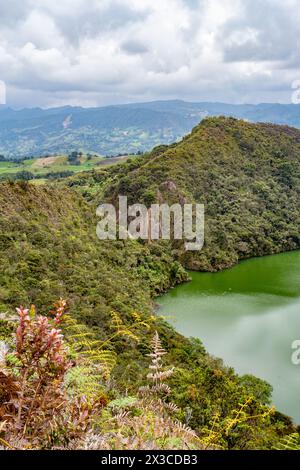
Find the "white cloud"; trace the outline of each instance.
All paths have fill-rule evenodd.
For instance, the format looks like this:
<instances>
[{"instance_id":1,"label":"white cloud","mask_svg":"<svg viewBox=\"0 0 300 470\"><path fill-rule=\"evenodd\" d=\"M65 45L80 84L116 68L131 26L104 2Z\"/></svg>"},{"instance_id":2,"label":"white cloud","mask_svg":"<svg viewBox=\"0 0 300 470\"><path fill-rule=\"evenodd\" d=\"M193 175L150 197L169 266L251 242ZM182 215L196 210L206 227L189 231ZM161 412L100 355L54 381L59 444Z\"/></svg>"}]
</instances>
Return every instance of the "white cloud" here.
<instances>
[{"instance_id":1,"label":"white cloud","mask_svg":"<svg viewBox=\"0 0 300 470\"><path fill-rule=\"evenodd\" d=\"M300 12L295 1L261 0L150 0L62 0L55 2L48 0L24 0L19 8L19 2L0 0L0 79L6 81L8 105L46 106L66 104L98 105L121 102L176 98L195 100L217 100L238 102L279 101L290 101L292 81L300 78Z\"/></svg>"}]
</instances>

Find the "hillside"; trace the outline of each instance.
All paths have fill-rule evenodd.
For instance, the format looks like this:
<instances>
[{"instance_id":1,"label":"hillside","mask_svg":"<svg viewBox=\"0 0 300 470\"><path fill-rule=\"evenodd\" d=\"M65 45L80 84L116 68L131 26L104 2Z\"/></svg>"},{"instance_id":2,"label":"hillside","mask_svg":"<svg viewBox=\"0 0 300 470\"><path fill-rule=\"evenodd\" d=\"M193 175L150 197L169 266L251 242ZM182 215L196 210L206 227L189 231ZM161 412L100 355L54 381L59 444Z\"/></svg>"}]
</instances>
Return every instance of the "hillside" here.
<instances>
[{"instance_id":1,"label":"hillside","mask_svg":"<svg viewBox=\"0 0 300 470\"><path fill-rule=\"evenodd\" d=\"M162 319L153 316L153 297L179 282L186 281L187 275L175 259L167 242L148 245L137 241L119 242L100 242L95 235L95 203L89 203L76 191L52 184L37 186L23 181L0 184L0 223L1 227L0 258L0 313L0 339L8 339L11 330L7 321L17 305L29 306L34 303L41 314L48 314L53 302L60 297L67 299L71 316L87 328L96 341L104 342L112 333L112 311L125 330L131 326L138 311L143 321L152 325L149 331L141 324L134 333L141 339L137 343L134 335L114 339L110 345L111 353L117 353L115 366L110 381L101 383L107 401L138 393L138 386L143 385L147 370L150 338L157 330L168 353L168 364L175 366L174 375L169 381L172 388L171 398L181 410L177 415L184 423L189 412L189 423L200 437L211 439L221 448L271 448L281 436L295 430L289 418L269 410L271 387L263 381L250 376L239 377L219 360L208 356L199 340L188 340L177 333ZM247 424L237 425L232 433L225 431L237 411L244 402L248 403L246 416ZM117 176L117 166L102 172L113 178ZM218 420L217 434L210 433L217 416ZM102 186L101 178L96 185Z\"/></svg>"},{"instance_id":2,"label":"hillside","mask_svg":"<svg viewBox=\"0 0 300 470\"><path fill-rule=\"evenodd\" d=\"M94 108L66 107L46 109L39 108L15 110L0 105L0 153L9 158L19 158L31 156L41 156L58 153L69 153L74 150L105 155L129 153L149 150L159 144L169 144L180 139L205 117L222 115L245 119L254 122L269 122L300 127L299 105L285 104L234 105L223 103L196 103L175 100L171 101L160 101Z\"/></svg>"},{"instance_id":3,"label":"hillside","mask_svg":"<svg viewBox=\"0 0 300 470\"><path fill-rule=\"evenodd\" d=\"M105 197L115 200L118 194L127 194L130 202L145 202L148 206L151 202L160 201L175 202L182 201L204 203L206 217L205 226L205 246L201 252L186 252L176 243L176 257L186 267L197 270L214 271L228 267L245 258L300 248L300 226L299 207L300 185L300 130L268 124L252 124L230 118L207 118L179 143L167 147L161 146L140 160L139 168L133 168L116 179L105 190Z\"/></svg>"}]
</instances>

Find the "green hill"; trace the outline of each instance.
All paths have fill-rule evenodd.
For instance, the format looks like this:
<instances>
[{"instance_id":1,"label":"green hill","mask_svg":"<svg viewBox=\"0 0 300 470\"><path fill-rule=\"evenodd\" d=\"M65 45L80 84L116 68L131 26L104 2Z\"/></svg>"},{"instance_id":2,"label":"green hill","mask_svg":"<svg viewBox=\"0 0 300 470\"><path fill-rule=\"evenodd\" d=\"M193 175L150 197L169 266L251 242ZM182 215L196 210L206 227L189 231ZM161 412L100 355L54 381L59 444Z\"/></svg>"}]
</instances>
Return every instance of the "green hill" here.
<instances>
[{"instance_id":1,"label":"green hill","mask_svg":"<svg viewBox=\"0 0 300 470\"><path fill-rule=\"evenodd\" d=\"M214 270L229 266L242 258L299 247L299 222L298 211L300 131L269 125L254 125L231 119L206 119L180 143L155 149L150 154L119 165L74 175L62 182L35 186L25 181L0 183L0 313L0 339L5 338L7 316L19 305L35 304L41 313L48 313L54 301L61 297L68 300L71 315L86 326L99 339L104 340L111 332L111 315L114 311L127 325L136 311L148 321L153 317L154 296L189 278L181 264L198 269ZM138 344L130 337L114 339L110 346L118 355L110 383L105 385L111 398L134 394L147 372L150 337L157 330L168 353L168 363L176 368L170 382L173 402L181 408L178 418L183 422L189 416L189 425L201 436L211 436L216 428L216 444L228 449L271 449L282 435L295 431L290 419L277 412L263 419L257 418L270 402L271 386L251 376L239 377L220 360L207 355L200 341L186 339L172 329L164 320L157 317L149 332L140 332L141 340ZM180 200L204 202L206 207L206 245L201 253L185 253L181 246L164 241L148 244L142 241L99 241L95 232L96 222L95 209L100 201L115 200L119 193L128 195L131 202L144 201L149 205L156 200L174 202ZM250 397L252 405L247 408L246 422L236 426L233 432L226 431L236 412Z\"/></svg>"},{"instance_id":2,"label":"green hill","mask_svg":"<svg viewBox=\"0 0 300 470\"><path fill-rule=\"evenodd\" d=\"M126 194L131 202L143 202L149 204L156 201L177 202L196 202L205 204L205 246L201 252L186 252L176 244L176 256L186 267L197 270L210 271L219 270L230 266L245 258L300 248L300 226L299 207L300 185L300 130L268 124L252 124L231 118L207 118L180 142L167 147L159 147L139 162L139 167L130 169L106 188L105 197L115 199L118 194Z\"/></svg>"},{"instance_id":3,"label":"green hill","mask_svg":"<svg viewBox=\"0 0 300 470\"><path fill-rule=\"evenodd\" d=\"M47 314L53 303L60 297L67 299L71 315L87 327L94 337L102 341L111 335L112 312L116 312L125 324L131 325L134 312L138 312L148 323L152 316L154 295L188 279L185 271L174 258L169 245L163 242L148 246L137 241L119 242L104 242L97 239L95 232L95 207L74 190L50 185L38 186L23 181L0 184L0 313L0 340L10 333L5 321L18 305L36 305L40 313ZM117 353L117 363L113 371L110 383L105 385L111 398L137 393L138 387L144 384L144 378L147 373L150 337L157 330L168 353L168 363L176 368L170 383L172 390L172 399L182 410L178 417L184 422L186 413L190 413L189 424L202 436L208 436L215 416L219 416L217 444L225 448L271 448L281 435L294 431L291 421L278 412L263 420L255 417L268 407L272 388L263 381L250 376L238 377L231 368L225 367L221 360L213 358L206 353L200 341L186 339L172 329L164 320L158 317L150 330L138 332L141 339L138 344L131 337L117 338L111 342L110 348ZM249 396L253 397L247 413L249 424L236 429L232 435L226 435L226 425L240 405L248 400Z\"/></svg>"}]
</instances>

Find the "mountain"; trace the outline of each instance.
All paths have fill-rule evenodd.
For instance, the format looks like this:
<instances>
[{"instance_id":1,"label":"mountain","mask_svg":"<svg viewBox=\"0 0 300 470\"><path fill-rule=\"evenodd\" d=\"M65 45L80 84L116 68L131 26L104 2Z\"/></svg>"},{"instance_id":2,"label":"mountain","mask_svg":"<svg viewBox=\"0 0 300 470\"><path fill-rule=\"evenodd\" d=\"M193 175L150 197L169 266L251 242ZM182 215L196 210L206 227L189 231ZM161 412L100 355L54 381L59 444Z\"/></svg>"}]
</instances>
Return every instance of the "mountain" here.
<instances>
[{"instance_id":1,"label":"mountain","mask_svg":"<svg viewBox=\"0 0 300 470\"><path fill-rule=\"evenodd\" d=\"M129 203L143 202L148 206L153 202L197 202L205 205L205 245L201 251L185 251L178 241L173 246L178 260L187 268L203 271L216 271L233 265L241 259L300 248L300 220L299 211L300 189L300 130L290 127L271 124L254 124L232 118L206 118L188 135L180 142L167 146L161 146L139 159L139 167L128 165L128 172L114 180L105 190L105 196L116 202L119 194L128 196Z\"/></svg>"},{"instance_id":2,"label":"mountain","mask_svg":"<svg viewBox=\"0 0 300 470\"><path fill-rule=\"evenodd\" d=\"M179 140L206 116L231 116L254 122L269 122L300 127L300 105L286 104L233 105L224 103L211 103L207 102L197 103L174 100L172 101L159 101L110 106L97 108L65 107L45 109L38 108L14 110L5 106L0 107L0 153L8 158L20 158L28 156L39 156L58 153L68 153L74 150L105 155L112 155L149 150L159 144L167 144Z\"/></svg>"},{"instance_id":3,"label":"mountain","mask_svg":"<svg viewBox=\"0 0 300 470\"><path fill-rule=\"evenodd\" d=\"M297 431L290 418L270 409L272 387L264 381L249 375L239 376L220 360L209 355L199 340L184 338L158 315L153 315L153 296L187 279L186 273L174 257L167 243L149 245L135 241L99 241L96 236L95 206L72 187L68 188L54 184L38 186L24 181L0 183L0 340L13 345L11 319L16 306L35 304L39 314L48 315L55 301L61 297L67 300L70 319L78 322L73 341L80 345L86 337L90 355L99 355L98 349L109 337L109 351L117 359L109 380L101 378L102 369L93 362L88 365L80 361L67 383L77 385L85 396L88 385L86 368L94 376L105 400L101 407L105 429L109 429L109 407L102 408L109 402L125 397L120 406L121 411L132 398L138 396L140 386L145 385L145 377L149 372L149 342L157 330L168 353L166 362L174 367L174 375L168 379L171 400L179 409L175 408L175 417L185 424L188 411L188 423L206 443L205 448L244 449L271 449L283 435ZM92 172L95 189L105 183L105 172L112 177L117 175L117 166L98 174ZM247 418L247 425L235 426L232 432L228 432L229 425L242 405L243 419ZM151 435L148 412L145 431L138 431L139 441L148 442ZM217 421L218 428L211 443L211 423ZM6 394L0 393L0 405L5 405ZM126 336L116 334L116 328L127 331ZM102 435L102 423L97 419L97 428ZM74 353L71 348L69 354L74 366ZM141 318L139 327L135 325L136 318ZM55 433L54 445L56 449L58 440ZM61 437L66 440L65 427ZM158 419L162 411L155 410ZM159 420L159 429L164 424ZM66 335L70 327L66 324ZM45 440L48 449L51 444Z\"/></svg>"},{"instance_id":4,"label":"mountain","mask_svg":"<svg viewBox=\"0 0 300 470\"><path fill-rule=\"evenodd\" d=\"M48 314L54 301L61 297L68 301L69 315L94 334L91 349L112 335L110 347L117 357L117 362L105 391L108 401L122 397L135 397L148 371L149 340L157 330L168 355L168 361L175 369L170 381L170 399L180 408L176 417L193 428L201 438L208 438L206 448L212 443L224 449L273 449L279 438L296 430L289 418L270 409L271 387L266 382L249 375L240 377L218 359L211 357L204 349L200 341L182 337L163 319L153 313L154 297L177 284L189 280L184 266L211 271L230 266L242 258L298 248L300 244L299 196L300 192L300 130L268 124L254 124L225 117L205 119L179 143L158 147L146 155L117 165L76 174L62 181L36 185L23 181L0 182L0 341L11 333L7 319L17 305L36 305L40 313ZM100 241L96 235L96 207L102 201L116 201L118 194L126 194L131 202L145 202L148 206L153 202L203 202L206 209L206 245L200 253L185 252L180 244L163 241L148 243L142 240ZM131 326L136 312L145 325L139 330L140 343L136 344L135 336L115 337L113 327ZM242 424L231 429L239 409L243 409ZM149 331L145 326L150 323Z\"/></svg>"}]
</instances>

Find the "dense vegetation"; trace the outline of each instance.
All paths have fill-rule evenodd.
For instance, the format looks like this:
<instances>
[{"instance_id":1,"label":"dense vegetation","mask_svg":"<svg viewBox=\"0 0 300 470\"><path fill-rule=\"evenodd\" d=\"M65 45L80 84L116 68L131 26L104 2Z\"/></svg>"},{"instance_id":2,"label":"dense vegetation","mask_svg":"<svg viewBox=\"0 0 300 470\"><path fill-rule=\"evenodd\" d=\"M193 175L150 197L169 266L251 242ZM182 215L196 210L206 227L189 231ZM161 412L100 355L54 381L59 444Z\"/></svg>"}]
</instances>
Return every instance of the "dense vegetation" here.
<instances>
[{"instance_id":1,"label":"dense vegetation","mask_svg":"<svg viewBox=\"0 0 300 470\"><path fill-rule=\"evenodd\" d=\"M185 266L196 270L213 271L229 267L241 259L295 249L300 247L300 226L299 207L300 185L300 131L287 127L282 127L269 124L252 124L230 118L210 118L205 120L178 144L155 149L138 168L134 168L108 186L105 191L106 196L126 194L130 201L144 202L148 205L155 201L179 202L196 202L204 204L206 216L204 249L197 254L183 251L176 245L178 260Z\"/></svg>"},{"instance_id":2,"label":"dense vegetation","mask_svg":"<svg viewBox=\"0 0 300 470\"><path fill-rule=\"evenodd\" d=\"M179 383L177 378L171 387L167 382L179 372L173 367L166 367L163 360L166 353L157 331L153 335L147 356L151 357L147 378L148 382L130 389L132 395L116 395L119 385L110 380L110 375L115 363L115 352L109 348L115 338L128 338L137 343L141 338L140 328L151 330L151 322L157 326L157 322L150 317L146 322L137 312L131 325L126 325L116 313L112 315L113 333L105 339L94 339L91 331L66 314L67 303L60 298L48 315L38 315L33 304L30 309L17 308L18 318L6 316L6 327L16 332L12 335L5 333L5 342L0 342L0 447L8 449L197 449L213 449L269 447L272 442L280 448L299 448L299 437L297 433L284 434L293 429L291 425L265 403L268 399L268 387L248 376L235 384L241 402L236 402L236 408L228 409L224 415L216 411L208 426L198 426L197 433L188 424L192 419L193 407L186 407L184 415L175 401L180 401L178 395L173 393ZM193 384L189 389L189 400L194 401L198 391ZM224 377L221 368L213 370L213 377ZM198 361L202 352L198 349ZM205 371L205 362L200 365Z\"/></svg>"},{"instance_id":3,"label":"dense vegetation","mask_svg":"<svg viewBox=\"0 0 300 470\"><path fill-rule=\"evenodd\" d=\"M25 366L15 361L16 340L12 334L15 329L13 314L16 306L35 304L40 314L49 315L53 302L60 298L67 299L71 321L65 330L69 351L76 367L84 367L85 371L94 367L93 357L101 369L96 396L101 402L95 425L90 422L84 431L105 433L104 424L113 407L129 414L123 421L124 441L111 444L96 439L98 446L113 445L119 448L130 448L129 429L135 429L136 445L181 448L185 444L173 434L152 436L149 440L140 433L147 423L140 421L134 426L131 417L148 416L153 425L155 410L139 396L148 369L151 338L158 333L163 347L167 350L166 365L175 369L168 379L170 391L166 402L174 404L175 417L184 425L191 427L200 440L190 445L231 449L270 449L299 438L285 436L297 432L290 419L270 409L271 386L250 375L239 377L219 360L208 355L199 340L185 338L178 334L161 318L153 314L153 297L176 284L187 280L188 276L180 262L196 268L213 270L228 266L243 257L298 247L296 202L299 189L298 176L299 131L267 125L254 125L223 118L206 120L179 144L154 149L152 153L120 165L75 175L63 182L37 186L24 181L0 183L0 313L0 338L8 345L9 357L5 373L18 388L18 376L25 373ZM114 199L119 192L142 202L186 200L204 202L206 206L207 222L206 247L202 253L187 256L179 245L173 245L167 241L148 244L141 241L104 242L97 239L95 209L99 201ZM73 428L70 432L67 423L70 410L66 406L66 415L58 417L66 434L66 441L49 435L41 442L32 437L32 428L25 426L26 445L39 446L71 445L71 440L78 437ZM73 351L72 339L77 333L88 339L79 350ZM85 380L75 387L78 400L88 389ZM25 399L32 399L33 383L29 381ZM33 309L30 323L35 333L37 326ZM161 412L160 418L170 427L170 417ZM10 437L12 428L3 425L3 433ZM10 410L10 423L15 421L14 411ZM92 362L81 362L87 348L89 352L83 360Z\"/></svg>"},{"instance_id":4,"label":"dense vegetation","mask_svg":"<svg viewBox=\"0 0 300 470\"><path fill-rule=\"evenodd\" d=\"M15 334L0 352L0 433L0 444L9 449L61 448L111 449L208 449L223 448L227 441L235 441L238 430L247 440L251 439L258 425L268 430L266 423L274 413L273 409L255 402L255 398L250 396L224 419L216 415L212 426L197 433L180 420L180 409L170 398L173 389L166 383L174 374L174 367L166 367L163 360L166 352L156 331L150 343L148 383L137 388L134 395L111 399L113 391L109 394L103 383L105 379L107 384L113 360L108 363L114 353L105 349L116 336L127 336L138 342L139 338L131 327L125 327L115 318L115 333L104 341L92 339L87 330L66 314L66 302L61 299L50 313L52 318L38 315L34 306L29 309L17 308L18 319L10 322L17 325ZM297 433L285 437L284 446L292 442L293 448L297 445ZM141 321L141 317L136 313L135 328ZM143 327L150 329L149 323L142 321ZM256 416L251 412L255 404Z\"/></svg>"}]
</instances>

